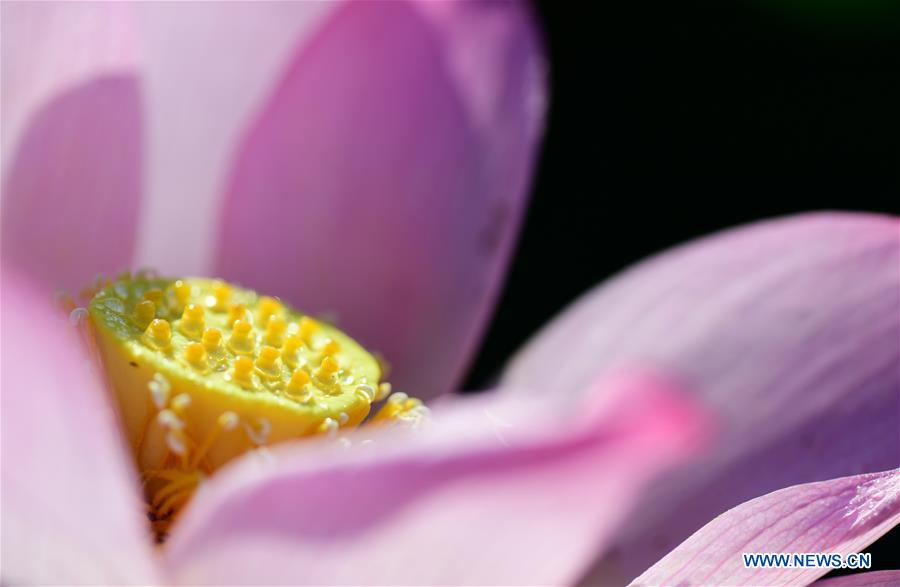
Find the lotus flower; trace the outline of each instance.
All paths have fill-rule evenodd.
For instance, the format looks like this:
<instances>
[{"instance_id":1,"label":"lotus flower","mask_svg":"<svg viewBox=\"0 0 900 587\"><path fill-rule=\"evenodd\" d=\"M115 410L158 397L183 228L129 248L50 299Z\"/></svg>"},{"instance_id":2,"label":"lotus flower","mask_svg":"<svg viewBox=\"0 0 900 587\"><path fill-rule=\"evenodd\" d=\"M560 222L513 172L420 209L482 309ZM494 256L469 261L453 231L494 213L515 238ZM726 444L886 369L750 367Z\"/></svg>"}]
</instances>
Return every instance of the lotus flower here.
<instances>
[{"instance_id":1,"label":"lotus flower","mask_svg":"<svg viewBox=\"0 0 900 587\"><path fill-rule=\"evenodd\" d=\"M516 3L328 3L288 2L257 6L241 3L206 5L33 5L21 2L4 6L3 254L52 287L76 290L97 273L114 274L125 267L148 266L170 275L216 275L295 302L307 312L328 314L394 365L393 382L427 397L455 388L494 303L517 230L541 128L544 96L543 64L527 10Z\"/></svg>"},{"instance_id":2,"label":"lotus flower","mask_svg":"<svg viewBox=\"0 0 900 587\"><path fill-rule=\"evenodd\" d=\"M342 327L392 362L397 386L431 397L452 388L471 353L495 296L522 209L541 120L540 58L527 15L519 4L319 4L69 5L3 4L3 87L2 446L3 582L89 584L570 584L596 564L641 582L811 582L825 570L774 576L731 567L741 548L803 546L846 551L863 548L900 519L896 471L857 476L897 466L898 392L898 225L895 218L846 214L808 215L752 225L698 241L645 262L586 295L516 355L493 391L469 398L447 393L432 404L433 424L425 429L374 430L375 445L345 447L319 436L245 453L204 481L161 547L154 545L143 513L138 480L99 372L75 328L50 305L46 287L75 288L95 273L148 263L171 275L217 275L286 299L307 311L335 313ZM733 527L748 511L785 513L785 522ZM755 498L718 519L648 570L667 550L725 509ZM661 478L657 474L691 458L691 464ZM719 440L705 444L710 416ZM897 577L881 573L865 580L887 582ZM723 532L728 548L710 545Z\"/></svg>"}]
</instances>

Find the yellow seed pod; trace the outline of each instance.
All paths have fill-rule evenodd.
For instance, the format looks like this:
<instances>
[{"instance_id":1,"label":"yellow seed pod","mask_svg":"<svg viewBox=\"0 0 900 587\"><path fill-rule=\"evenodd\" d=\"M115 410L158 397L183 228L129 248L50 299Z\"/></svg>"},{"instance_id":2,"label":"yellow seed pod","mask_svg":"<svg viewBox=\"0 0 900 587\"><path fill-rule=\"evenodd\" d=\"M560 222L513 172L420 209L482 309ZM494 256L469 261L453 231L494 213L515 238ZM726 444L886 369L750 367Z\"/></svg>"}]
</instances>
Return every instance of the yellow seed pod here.
<instances>
[{"instance_id":1,"label":"yellow seed pod","mask_svg":"<svg viewBox=\"0 0 900 587\"><path fill-rule=\"evenodd\" d=\"M250 448L263 436L268 445L318 433L324 419L342 422L341 413L347 414L343 428L357 426L370 412L368 397L355 389L362 383L377 389L381 374L377 361L353 339L329 324L312 321L283 303L230 284L205 279L185 278L173 280L138 275L108 284L96 294L88 307L99 349L135 458L143 471L156 471L160 461L188 475L193 465L206 475ZM330 382L326 391L315 383L302 365L317 365L316 374ZM336 342L335 353L322 359L320 348L324 339ZM353 376L353 384L343 385L344 374ZM148 321L150 306L142 302L153 302L154 316ZM317 344L315 349L304 341L314 336ZM179 397L177 412L170 404ZM159 424L157 413L168 413ZM161 292L170 292L167 304ZM284 324L298 325L281 331ZM257 319L266 316L265 325Z\"/></svg>"}]
</instances>

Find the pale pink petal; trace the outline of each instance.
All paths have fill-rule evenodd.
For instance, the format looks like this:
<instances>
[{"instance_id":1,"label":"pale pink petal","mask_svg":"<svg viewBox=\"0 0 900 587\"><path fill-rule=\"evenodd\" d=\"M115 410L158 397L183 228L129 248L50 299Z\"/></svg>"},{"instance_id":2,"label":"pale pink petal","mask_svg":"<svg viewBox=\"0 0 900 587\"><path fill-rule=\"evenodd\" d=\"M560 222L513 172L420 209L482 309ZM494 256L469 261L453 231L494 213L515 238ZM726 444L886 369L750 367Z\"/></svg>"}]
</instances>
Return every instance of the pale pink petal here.
<instances>
[{"instance_id":1,"label":"pale pink petal","mask_svg":"<svg viewBox=\"0 0 900 587\"><path fill-rule=\"evenodd\" d=\"M137 480L98 373L77 330L63 313L52 308L48 297L41 290L31 287L5 265L2 274L2 446L2 580L4 584L114 584L149 583L157 580L149 530Z\"/></svg>"},{"instance_id":2,"label":"pale pink petal","mask_svg":"<svg viewBox=\"0 0 900 587\"><path fill-rule=\"evenodd\" d=\"M858 214L812 214L759 223L700 240L647 261L587 294L547 327L513 360L502 380L513 389L554 390L563 397L578 395L580 386L610 368L636 362L670 370L686 378L700 397L720 415L723 437L703 460L654 486L641 506L642 515L619 537L617 558L608 562L620 566L618 581L631 579L707 521L739 503L789 485L896 467L900 462L897 432L900 424L900 226L895 218ZM597 575L615 583L615 575Z\"/></svg>"},{"instance_id":3,"label":"pale pink petal","mask_svg":"<svg viewBox=\"0 0 900 587\"><path fill-rule=\"evenodd\" d=\"M169 565L179 580L192 584L483 584L562 584L576 580L626 516L640 487L658 472L697 448L703 429L701 418L663 381L631 376L603 383L601 402L591 407L530 402L495 394L451 401L434 409L434 422L426 429L375 436L374 446L298 445L264 455L250 455L204 487L174 530L167 551Z\"/></svg>"},{"instance_id":4,"label":"pale pink petal","mask_svg":"<svg viewBox=\"0 0 900 587\"><path fill-rule=\"evenodd\" d=\"M138 45L132 7L126 3L88 2L5 2L1 5L0 64L2 71L2 85L0 101L3 105L2 152L3 173L9 171L10 160L31 117L59 94L98 78L133 74L138 60Z\"/></svg>"},{"instance_id":5,"label":"pale pink petal","mask_svg":"<svg viewBox=\"0 0 900 587\"><path fill-rule=\"evenodd\" d=\"M542 83L539 52L526 8L520 3L450 3L434 8L403 2L351 2L338 8L295 56L280 85L242 144L227 197L215 273L284 298L306 311L336 316L344 330L387 357L396 387L429 397L452 388L458 381L493 306L523 209L541 121Z\"/></svg>"},{"instance_id":6,"label":"pale pink petal","mask_svg":"<svg viewBox=\"0 0 900 587\"><path fill-rule=\"evenodd\" d=\"M169 275L210 274L222 198L229 176L229 167L243 132L273 90L295 49L301 47L322 18L334 8L327 2L148 2L140 4L141 30L146 53L143 90L148 121L147 156L148 173L147 180L148 197L141 212L138 257L141 265L151 266Z\"/></svg>"},{"instance_id":7,"label":"pale pink petal","mask_svg":"<svg viewBox=\"0 0 900 587\"><path fill-rule=\"evenodd\" d=\"M900 522L900 469L886 472L848 477L786 488L745 503L723 514L705 526L634 581L632 585L805 585L826 574L830 569L802 567L773 569L745 568L742 553L824 553L845 555L859 552Z\"/></svg>"},{"instance_id":8,"label":"pale pink petal","mask_svg":"<svg viewBox=\"0 0 900 587\"><path fill-rule=\"evenodd\" d=\"M900 570L887 570L883 571L867 572L843 576L817 581L814 585L817 587L878 587L882 586L891 587L895 587L900 584Z\"/></svg>"},{"instance_id":9,"label":"pale pink petal","mask_svg":"<svg viewBox=\"0 0 900 587\"><path fill-rule=\"evenodd\" d=\"M79 291L99 272L112 273L131 265L141 186L141 123L138 85L133 70L132 24L127 9L102 3L3 3L3 138L4 160L2 212L2 244L4 259L21 267L50 286Z\"/></svg>"}]
</instances>

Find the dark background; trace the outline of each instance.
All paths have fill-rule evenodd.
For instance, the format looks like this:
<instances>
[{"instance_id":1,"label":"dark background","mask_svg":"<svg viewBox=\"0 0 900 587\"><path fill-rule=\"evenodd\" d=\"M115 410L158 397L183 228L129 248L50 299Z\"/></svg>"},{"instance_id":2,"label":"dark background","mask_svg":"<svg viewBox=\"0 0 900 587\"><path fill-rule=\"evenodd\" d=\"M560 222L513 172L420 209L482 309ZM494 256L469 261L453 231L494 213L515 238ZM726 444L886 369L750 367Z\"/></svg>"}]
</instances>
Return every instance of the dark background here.
<instances>
[{"instance_id":1,"label":"dark background","mask_svg":"<svg viewBox=\"0 0 900 587\"><path fill-rule=\"evenodd\" d=\"M900 3L871 0L760 0L756 2L625 2L573 3L556 1L537 2L536 11L550 58L551 101L546 135L531 203L501 301L465 387L484 388L506 360L531 334L581 293L631 263L674 244L722 228L762 218L815 209L869 210L898 213L900 204ZM900 534L898 529L868 549L877 568L897 568Z\"/></svg>"}]
</instances>

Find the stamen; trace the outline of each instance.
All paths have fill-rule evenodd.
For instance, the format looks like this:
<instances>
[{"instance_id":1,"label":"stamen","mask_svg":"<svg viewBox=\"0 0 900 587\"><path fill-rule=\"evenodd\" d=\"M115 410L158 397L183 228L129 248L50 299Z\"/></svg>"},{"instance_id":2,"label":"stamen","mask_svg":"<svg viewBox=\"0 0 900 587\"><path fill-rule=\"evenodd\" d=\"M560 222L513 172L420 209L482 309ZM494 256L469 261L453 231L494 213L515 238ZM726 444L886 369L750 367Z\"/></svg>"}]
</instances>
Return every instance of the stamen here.
<instances>
[{"instance_id":1,"label":"stamen","mask_svg":"<svg viewBox=\"0 0 900 587\"><path fill-rule=\"evenodd\" d=\"M158 410L162 410L167 405L171 386L168 380L160 373L155 373L152 379L148 384L152 399Z\"/></svg>"},{"instance_id":2,"label":"stamen","mask_svg":"<svg viewBox=\"0 0 900 587\"><path fill-rule=\"evenodd\" d=\"M375 401L376 393L374 388L369 385L359 385L356 389L358 393L362 394L370 404Z\"/></svg>"},{"instance_id":3,"label":"stamen","mask_svg":"<svg viewBox=\"0 0 900 587\"><path fill-rule=\"evenodd\" d=\"M382 407L371 420L374 423L388 424L393 426L418 427L429 421L430 411L418 399L409 397L406 393L398 392L391 395Z\"/></svg>"},{"instance_id":4,"label":"stamen","mask_svg":"<svg viewBox=\"0 0 900 587\"><path fill-rule=\"evenodd\" d=\"M70 311L69 317L69 323L74 326L81 326L85 321L88 317L88 310L82 307L78 307Z\"/></svg>"},{"instance_id":5,"label":"stamen","mask_svg":"<svg viewBox=\"0 0 900 587\"><path fill-rule=\"evenodd\" d=\"M319 431L329 437L336 437L339 427L338 422L334 419L329 417L324 420L320 426Z\"/></svg>"},{"instance_id":6,"label":"stamen","mask_svg":"<svg viewBox=\"0 0 900 587\"><path fill-rule=\"evenodd\" d=\"M222 432L226 432L234 430L239 424L240 420L236 413L229 411L219 416L215 427L191 458L190 464L190 468L196 468L205 457L209 450L216 441Z\"/></svg>"},{"instance_id":7,"label":"stamen","mask_svg":"<svg viewBox=\"0 0 900 587\"><path fill-rule=\"evenodd\" d=\"M248 437L255 446L264 446L267 442L271 429L271 425L268 419L264 418L261 418L257 420L256 426L252 426L245 423L244 426L245 431Z\"/></svg>"},{"instance_id":8,"label":"stamen","mask_svg":"<svg viewBox=\"0 0 900 587\"><path fill-rule=\"evenodd\" d=\"M387 382L383 382L378 387L377 394L375 397L375 401L381 401L387 398L391 394L392 388L391 384Z\"/></svg>"}]
</instances>

